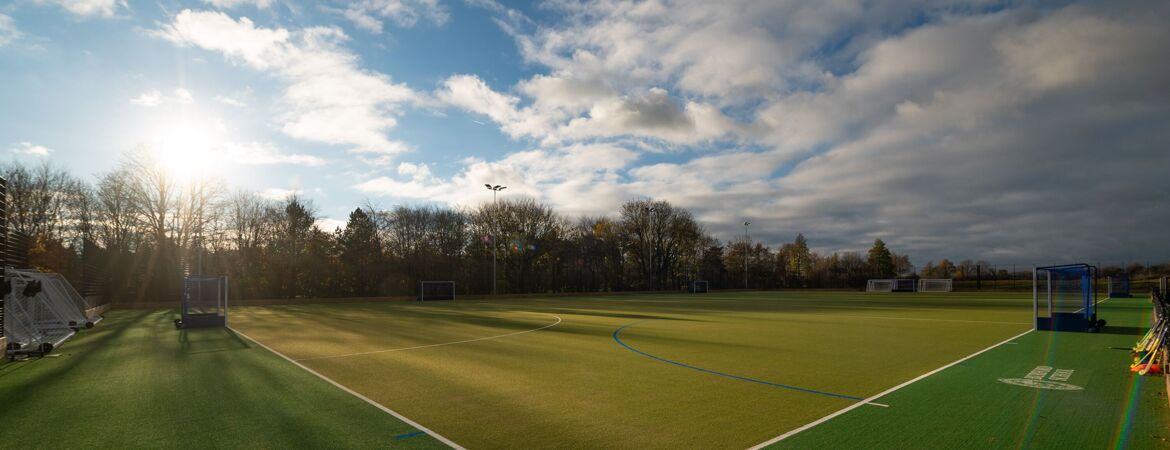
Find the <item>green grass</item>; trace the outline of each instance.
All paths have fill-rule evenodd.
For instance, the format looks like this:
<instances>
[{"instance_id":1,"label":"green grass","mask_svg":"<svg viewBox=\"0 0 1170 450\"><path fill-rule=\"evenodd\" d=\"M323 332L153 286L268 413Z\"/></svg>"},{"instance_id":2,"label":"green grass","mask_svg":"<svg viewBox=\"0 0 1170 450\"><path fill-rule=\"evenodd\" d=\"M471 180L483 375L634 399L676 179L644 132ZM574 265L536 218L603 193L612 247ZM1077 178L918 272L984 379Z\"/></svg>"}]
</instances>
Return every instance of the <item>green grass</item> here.
<instances>
[{"instance_id":1,"label":"green grass","mask_svg":"<svg viewBox=\"0 0 1170 450\"><path fill-rule=\"evenodd\" d=\"M1152 376L1140 377L1129 373L1130 348L1149 324L1150 306L1148 298L1114 299L1100 305L1098 314L1112 325L1100 334L1036 331L1014 341L882 398L892 408L884 409L859 408L781 442L770 448L864 448L868 449L941 448L1015 449L1024 448L1170 448L1170 423L1164 378ZM1020 378L1039 365L1074 371L1067 382L1085 388L1078 391L1041 390L998 383L998 378Z\"/></svg>"},{"instance_id":2,"label":"green grass","mask_svg":"<svg viewBox=\"0 0 1170 450\"><path fill-rule=\"evenodd\" d=\"M0 364L0 448L305 448L358 447L439 448L444 446L428 436L400 439L395 437L417 430L224 329L207 329L179 332L171 325L172 311L122 311L109 312L105 321L65 343L55 357Z\"/></svg>"},{"instance_id":3,"label":"green grass","mask_svg":"<svg viewBox=\"0 0 1170 450\"><path fill-rule=\"evenodd\" d=\"M858 403L850 399L748 381L755 380L855 398L870 396L1030 329L1031 301L1021 293L880 294L784 291L776 292L538 298L249 307L232 309L233 328L468 448L746 448ZM128 444L145 447L440 447L430 436L397 438L416 430L224 328L176 332L171 311L114 311L105 322L65 344L58 357L0 365L0 448L123 447ZM1161 378L1136 379L1127 372L1128 352L1149 310L1143 299L1108 302L1101 311L1120 334L1032 333L877 400L891 407L864 405L780 443L785 448L1084 448L1165 446L1167 411ZM1077 370L1069 381L1086 388L1078 393L1055 393L999 384L997 378L1020 377L1039 364Z\"/></svg>"},{"instance_id":4,"label":"green grass","mask_svg":"<svg viewBox=\"0 0 1170 450\"><path fill-rule=\"evenodd\" d=\"M772 293L508 299L479 301L254 307L237 309L232 320L236 329L295 359L421 346L510 333L548 325L560 317L564 322L544 330L496 339L410 350L302 361L305 365L471 448L676 447L742 448L761 442L856 402L852 400L752 383L669 364L626 349L613 340L614 331L625 325L620 337L627 345L660 357L727 374L858 398L868 396L1029 329L1030 303L1022 296L968 294L918 295L805 292Z\"/></svg>"}]
</instances>

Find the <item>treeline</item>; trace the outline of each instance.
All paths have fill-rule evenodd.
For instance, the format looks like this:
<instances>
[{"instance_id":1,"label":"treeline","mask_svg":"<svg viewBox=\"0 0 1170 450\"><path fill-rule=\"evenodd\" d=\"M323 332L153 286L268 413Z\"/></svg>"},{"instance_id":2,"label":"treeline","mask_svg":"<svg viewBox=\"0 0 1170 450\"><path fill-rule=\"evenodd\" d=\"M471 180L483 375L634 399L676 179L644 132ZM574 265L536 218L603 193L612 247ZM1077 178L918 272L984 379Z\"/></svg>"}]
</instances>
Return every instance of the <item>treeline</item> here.
<instances>
[{"instance_id":1,"label":"treeline","mask_svg":"<svg viewBox=\"0 0 1170 450\"><path fill-rule=\"evenodd\" d=\"M892 253L880 239L866 252L845 252L822 255L811 251L803 234L775 249L744 239L720 240L703 228L688 211L663 201L629 200L610 217L567 218L548 206L527 198L508 198L466 209L404 205L381 209L369 205L354 208L344 229L325 230L318 225L320 217L311 202L296 196L271 201L251 192L230 192L220 179L176 180L144 151L126 153L117 168L88 182L48 163L29 166L14 162L1 169L10 189L9 223L13 234L25 236L28 265L62 273L89 286L97 280L116 302L163 302L178 298L182 277L187 274L228 275L234 298L273 298L414 295L418 280L454 280L460 294L487 294L493 290L493 252L496 260L496 288L499 293L593 292L641 290L678 290L694 279L708 280L712 288L863 288L866 279L911 276L963 278L986 262L931 262L917 272L908 256Z\"/></svg>"},{"instance_id":2,"label":"treeline","mask_svg":"<svg viewBox=\"0 0 1170 450\"><path fill-rule=\"evenodd\" d=\"M177 298L184 274L228 275L235 298L272 298L413 295L419 280L455 280L459 293L491 293L494 252L498 293L577 292L680 289L693 279L707 279L715 288L738 288L747 287L863 287L865 278L914 272L907 256L891 254L879 240L869 254L843 253L823 256L811 251L803 235L776 250L743 240L721 241L706 231L688 211L662 201L630 200L611 217L581 217L572 220L531 199L509 198L464 210L433 206L398 206L385 210L367 206L353 209L344 228L324 231L318 224L319 215L311 203L295 195L276 202L248 192L229 192L219 179L176 180L144 151L126 153L118 167L90 183L49 163L32 166L14 162L2 168L10 193L9 225L14 235L23 237L28 266L64 273L77 283L98 284L118 302L158 302Z\"/></svg>"}]
</instances>

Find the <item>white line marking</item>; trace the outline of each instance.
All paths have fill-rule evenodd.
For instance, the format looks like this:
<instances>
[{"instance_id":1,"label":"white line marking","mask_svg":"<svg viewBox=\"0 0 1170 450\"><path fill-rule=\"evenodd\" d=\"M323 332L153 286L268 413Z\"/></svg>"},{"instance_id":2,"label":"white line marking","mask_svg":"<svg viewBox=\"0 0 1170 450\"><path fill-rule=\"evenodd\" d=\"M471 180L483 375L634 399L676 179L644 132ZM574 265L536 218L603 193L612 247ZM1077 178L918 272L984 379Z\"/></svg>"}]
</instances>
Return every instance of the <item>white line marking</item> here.
<instances>
[{"instance_id":1,"label":"white line marking","mask_svg":"<svg viewBox=\"0 0 1170 450\"><path fill-rule=\"evenodd\" d=\"M866 404L875 406L884 407L886 408L891 407L887 404L877 403L873 402L866 402Z\"/></svg>"},{"instance_id":2,"label":"white line marking","mask_svg":"<svg viewBox=\"0 0 1170 450\"><path fill-rule=\"evenodd\" d=\"M528 333L543 330L557 325L562 322L562 318L556 315L546 314L556 318L556 322L538 328L516 332L466 340L425 345L410 347L361 352L347 354L301 358L295 361L305 361L346 357L357 356L411 350L451 345L481 341L494 339Z\"/></svg>"},{"instance_id":3,"label":"white line marking","mask_svg":"<svg viewBox=\"0 0 1170 450\"><path fill-rule=\"evenodd\" d=\"M995 321L968 320L954 319L911 318L900 317L878 316L852 315L830 314L810 314L807 315L813 315L835 317L873 318L874 319L905 320L939 322L981 323L992 324L1027 325L1032 325L1032 322L1017 322Z\"/></svg>"},{"instance_id":4,"label":"white line marking","mask_svg":"<svg viewBox=\"0 0 1170 450\"><path fill-rule=\"evenodd\" d=\"M852 405L825 416L813 422L807 424L764 442L749 448L749 450L757 450L785 439L801 432L812 428L818 425L882 397L894 392L904 387L928 377L972 358L1006 343L1010 341L1014 340L1034 331L1031 329L955 361L884 391Z\"/></svg>"},{"instance_id":5,"label":"white line marking","mask_svg":"<svg viewBox=\"0 0 1170 450\"><path fill-rule=\"evenodd\" d=\"M333 380L307 367L300 363L233 328L227 327L232 331L265 349L271 352L340 389L383 411L425 433L445 444L457 450L466 450L465 448L412 420L408 418Z\"/></svg>"}]
</instances>

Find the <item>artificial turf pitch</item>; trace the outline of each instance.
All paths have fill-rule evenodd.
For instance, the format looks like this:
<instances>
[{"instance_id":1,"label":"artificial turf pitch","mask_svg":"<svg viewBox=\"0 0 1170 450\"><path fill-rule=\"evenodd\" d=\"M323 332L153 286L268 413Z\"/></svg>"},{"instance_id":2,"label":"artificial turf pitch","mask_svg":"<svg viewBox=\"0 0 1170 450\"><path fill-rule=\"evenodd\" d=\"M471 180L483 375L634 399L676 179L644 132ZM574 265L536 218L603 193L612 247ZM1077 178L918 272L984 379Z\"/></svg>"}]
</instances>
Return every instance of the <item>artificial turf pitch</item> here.
<instances>
[{"instance_id":1,"label":"artificial turf pitch","mask_svg":"<svg viewBox=\"0 0 1170 450\"><path fill-rule=\"evenodd\" d=\"M981 293L893 294L778 292L495 299L424 303L371 303L234 308L231 326L247 338L222 330L177 331L169 326L170 312L115 311L105 323L67 344L61 357L0 366L0 446L57 447L135 442L180 447L348 447L435 446L441 443L255 345L251 338L468 448L743 448L758 444L1030 329L1031 306L1025 296ZM1115 325L1115 334L1030 333L886 396L865 404L777 444L789 448L1099 448L1103 447L1154 448L1165 445L1165 391L1160 383L1132 382L1124 349L1133 343L1149 307L1139 299L1102 304L1102 315ZM1074 392L1043 391L998 383L997 378L1018 377L1041 364L1075 371L1068 381L1085 388ZM12 433L42 422L79 424L79 432L43 438Z\"/></svg>"}]
</instances>

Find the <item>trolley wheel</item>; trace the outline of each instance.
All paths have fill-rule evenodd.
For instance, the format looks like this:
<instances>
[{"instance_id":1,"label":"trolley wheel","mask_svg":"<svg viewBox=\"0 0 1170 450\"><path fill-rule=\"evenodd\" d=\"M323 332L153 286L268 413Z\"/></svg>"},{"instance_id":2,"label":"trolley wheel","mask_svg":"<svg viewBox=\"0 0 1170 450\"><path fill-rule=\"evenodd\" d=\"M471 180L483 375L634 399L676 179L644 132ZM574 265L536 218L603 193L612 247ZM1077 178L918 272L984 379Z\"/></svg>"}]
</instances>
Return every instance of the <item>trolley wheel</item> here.
<instances>
[{"instance_id":1,"label":"trolley wheel","mask_svg":"<svg viewBox=\"0 0 1170 450\"><path fill-rule=\"evenodd\" d=\"M1096 323L1096 327L1100 329L1102 329L1106 326L1106 322L1107 323L1105 319L1098 319Z\"/></svg>"},{"instance_id":2,"label":"trolley wheel","mask_svg":"<svg viewBox=\"0 0 1170 450\"><path fill-rule=\"evenodd\" d=\"M182 320L180 319L174 319L174 324L176 329L182 329L183 327Z\"/></svg>"},{"instance_id":3,"label":"trolley wheel","mask_svg":"<svg viewBox=\"0 0 1170 450\"><path fill-rule=\"evenodd\" d=\"M39 350L41 354L41 356L43 356L53 351L54 347L51 343L45 342L46 343L42 343L39 347Z\"/></svg>"},{"instance_id":4,"label":"trolley wheel","mask_svg":"<svg viewBox=\"0 0 1170 450\"><path fill-rule=\"evenodd\" d=\"M90 329L94 327L94 323L92 322L86 322L85 324L85 328L88 329Z\"/></svg>"}]
</instances>

